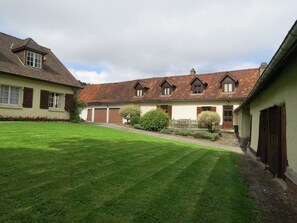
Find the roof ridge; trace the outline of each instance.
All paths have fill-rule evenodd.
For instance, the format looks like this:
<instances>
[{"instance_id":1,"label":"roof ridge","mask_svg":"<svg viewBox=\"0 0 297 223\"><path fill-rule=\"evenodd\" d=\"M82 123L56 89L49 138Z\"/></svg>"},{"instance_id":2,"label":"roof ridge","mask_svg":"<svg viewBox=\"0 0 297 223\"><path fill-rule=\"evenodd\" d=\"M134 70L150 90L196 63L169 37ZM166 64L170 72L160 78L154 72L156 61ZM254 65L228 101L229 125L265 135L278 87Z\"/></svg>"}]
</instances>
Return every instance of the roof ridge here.
<instances>
[{"instance_id":1,"label":"roof ridge","mask_svg":"<svg viewBox=\"0 0 297 223\"><path fill-rule=\"evenodd\" d=\"M24 40L18 37L13 36L9 34L2 32L0 32L0 34L6 35L6 36L14 38L20 40Z\"/></svg>"},{"instance_id":2,"label":"roof ridge","mask_svg":"<svg viewBox=\"0 0 297 223\"><path fill-rule=\"evenodd\" d=\"M202 75L206 75L219 74L232 72L243 71L252 70L256 70L260 68L246 68L244 69L229 70L225 71L219 71L207 73L203 73L197 74L195 74L199 76Z\"/></svg>"},{"instance_id":3,"label":"roof ridge","mask_svg":"<svg viewBox=\"0 0 297 223\"><path fill-rule=\"evenodd\" d=\"M225 71L221 71L209 73L194 74L196 75L194 76L191 74L174 75L170 76L166 76L152 77L141 79L136 79L124 81L115 82L103 83L95 84L91 84L89 85L96 86L101 85L114 84L118 84L132 82L139 81L143 81L155 79L164 80L169 79L167 78L182 77L189 76L198 77L202 75L211 75L222 74L230 72L244 71L253 70L257 70L260 68L247 68L245 69L241 69Z\"/></svg>"}]
</instances>

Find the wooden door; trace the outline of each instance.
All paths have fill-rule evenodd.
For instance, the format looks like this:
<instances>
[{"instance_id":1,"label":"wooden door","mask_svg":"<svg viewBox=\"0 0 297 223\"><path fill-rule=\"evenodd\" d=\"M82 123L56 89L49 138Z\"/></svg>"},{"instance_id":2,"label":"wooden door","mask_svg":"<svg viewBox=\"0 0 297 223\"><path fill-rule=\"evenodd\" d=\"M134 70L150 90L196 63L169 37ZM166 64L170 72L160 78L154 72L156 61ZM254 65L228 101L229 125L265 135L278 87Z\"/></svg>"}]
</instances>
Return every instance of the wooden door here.
<instances>
[{"instance_id":1,"label":"wooden door","mask_svg":"<svg viewBox=\"0 0 297 223\"><path fill-rule=\"evenodd\" d=\"M165 113L167 113L170 120L172 119L172 106L170 105L160 105L158 108L162 109Z\"/></svg>"},{"instance_id":2,"label":"wooden door","mask_svg":"<svg viewBox=\"0 0 297 223\"><path fill-rule=\"evenodd\" d=\"M284 174L288 163L287 161L286 144L286 111L285 106L280 108L280 107L275 106L261 111L260 116L259 137L257 154L260 158L263 163L267 164L269 170L276 176L280 178L285 178Z\"/></svg>"},{"instance_id":3,"label":"wooden door","mask_svg":"<svg viewBox=\"0 0 297 223\"><path fill-rule=\"evenodd\" d=\"M105 123L107 122L106 117L107 119L107 109L105 108L96 108L94 114L94 122Z\"/></svg>"},{"instance_id":4,"label":"wooden door","mask_svg":"<svg viewBox=\"0 0 297 223\"><path fill-rule=\"evenodd\" d=\"M118 124L122 124L122 118L119 113L119 110L121 109L117 108L110 108L109 111L109 123Z\"/></svg>"},{"instance_id":5,"label":"wooden door","mask_svg":"<svg viewBox=\"0 0 297 223\"><path fill-rule=\"evenodd\" d=\"M224 106L223 107L223 129L233 129L233 105L226 105Z\"/></svg>"},{"instance_id":6,"label":"wooden door","mask_svg":"<svg viewBox=\"0 0 297 223\"><path fill-rule=\"evenodd\" d=\"M280 139L281 145L280 144L281 148L280 154L281 152L280 163L280 168L279 173L280 171L280 177L284 179L285 177L285 175L284 174L288 165L287 154L286 136L286 107L284 106L282 107L281 108L281 128L280 127L281 134L281 141Z\"/></svg>"}]
</instances>

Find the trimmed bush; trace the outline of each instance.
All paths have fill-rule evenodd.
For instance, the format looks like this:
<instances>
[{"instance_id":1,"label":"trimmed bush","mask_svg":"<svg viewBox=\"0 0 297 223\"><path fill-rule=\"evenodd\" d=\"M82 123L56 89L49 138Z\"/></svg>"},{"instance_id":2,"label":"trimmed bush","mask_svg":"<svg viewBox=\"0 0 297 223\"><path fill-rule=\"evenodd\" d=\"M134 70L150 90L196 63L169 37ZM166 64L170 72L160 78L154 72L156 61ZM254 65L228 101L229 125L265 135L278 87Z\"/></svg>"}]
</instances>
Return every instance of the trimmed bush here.
<instances>
[{"instance_id":1,"label":"trimmed bush","mask_svg":"<svg viewBox=\"0 0 297 223\"><path fill-rule=\"evenodd\" d=\"M177 130L175 133L176 135L187 136L193 136L194 134L194 132L188 129L179 129L181 130Z\"/></svg>"},{"instance_id":2,"label":"trimmed bush","mask_svg":"<svg viewBox=\"0 0 297 223\"><path fill-rule=\"evenodd\" d=\"M120 108L119 112L122 118L126 119L128 124L129 122L130 124L130 121L131 117L136 116L140 116L141 111L139 106L133 105L126 105L121 108Z\"/></svg>"},{"instance_id":3,"label":"trimmed bush","mask_svg":"<svg viewBox=\"0 0 297 223\"><path fill-rule=\"evenodd\" d=\"M212 133L208 131L198 131L200 132L196 132L194 135L194 138L203 139L208 139L214 141L218 140L220 138L220 134L218 133Z\"/></svg>"},{"instance_id":4,"label":"trimmed bush","mask_svg":"<svg viewBox=\"0 0 297 223\"><path fill-rule=\"evenodd\" d=\"M136 129L140 129L143 130L143 127L139 124L135 124L133 127Z\"/></svg>"},{"instance_id":5,"label":"trimmed bush","mask_svg":"<svg viewBox=\"0 0 297 223\"><path fill-rule=\"evenodd\" d=\"M219 117L218 113L210 111L203 111L198 115L197 120L199 126L204 126L209 129L208 130L209 132L213 132L217 129L220 122L220 115Z\"/></svg>"},{"instance_id":6,"label":"trimmed bush","mask_svg":"<svg viewBox=\"0 0 297 223\"><path fill-rule=\"evenodd\" d=\"M140 123L142 127L146 130L151 131L160 131L160 130L165 128L168 127L169 123L169 118L167 114L162 110L158 109L154 110L152 110L144 114L140 119Z\"/></svg>"},{"instance_id":7,"label":"trimmed bush","mask_svg":"<svg viewBox=\"0 0 297 223\"><path fill-rule=\"evenodd\" d=\"M140 116L137 116L135 115L131 117L130 120L130 124L133 126L137 124L139 124Z\"/></svg>"},{"instance_id":8,"label":"trimmed bush","mask_svg":"<svg viewBox=\"0 0 297 223\"><path fill-rule=\"evenodd\" d=\"M162 129L161 128L160 133L168 134L172 134L173 130L166 128Z\"/></svg>"}]
</instances>

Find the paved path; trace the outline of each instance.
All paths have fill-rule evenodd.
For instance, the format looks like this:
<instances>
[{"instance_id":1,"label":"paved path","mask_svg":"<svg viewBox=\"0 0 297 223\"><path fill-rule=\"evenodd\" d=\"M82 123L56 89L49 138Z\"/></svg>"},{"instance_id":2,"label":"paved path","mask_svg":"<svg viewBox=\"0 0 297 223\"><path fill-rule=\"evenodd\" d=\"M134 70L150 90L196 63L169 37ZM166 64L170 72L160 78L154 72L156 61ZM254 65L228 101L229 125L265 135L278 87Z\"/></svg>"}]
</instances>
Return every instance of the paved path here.
<instances>
[{"instance_id":1,"label":"paved path","mask_svg":"<svg viewBox=\"0 0 297 223\"><path fill-rule=\"evenodd\" d=\"M207 146L217 148L219 148L231 151L238 153L243 154L243 152L240 147L235 146L231 146L217 143L218 142L212 142L208 140L201 140L193 138L189 138L181 136L171 135L154 132L147 131L136 129L129 127L113 124L98 124L98 125L110 128L123 130L137 133L156 137L161 138L185 142L198 145Z\"/></svg>"}]
</instances>

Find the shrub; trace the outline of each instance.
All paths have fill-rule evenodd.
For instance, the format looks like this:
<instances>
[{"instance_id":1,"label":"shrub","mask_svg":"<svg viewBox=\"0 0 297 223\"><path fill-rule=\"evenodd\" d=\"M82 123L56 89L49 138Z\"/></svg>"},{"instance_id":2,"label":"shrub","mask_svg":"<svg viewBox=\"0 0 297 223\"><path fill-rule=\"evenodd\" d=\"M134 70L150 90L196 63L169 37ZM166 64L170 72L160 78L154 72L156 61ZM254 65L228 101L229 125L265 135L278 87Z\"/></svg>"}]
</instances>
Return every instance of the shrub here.
<instances>
[{"instance_id":1,"label":"shrub","mask_svg":"<svg viewBox=\"0 0 297 223\"><path fill-rule=\"evenodd\" d=\"M38 117L30 116L1 116L0 114L0 121L29 121L46 122L69 122L69 120L67 119L51 118L36 116Z\"/></svg>"},{"instance_id":2,"label":"shrub","mask_svg":"<svg viewBox=\"0 0 297 223\"><path fill-rule=\"evenodd\" d=\"M165 128L168 127L169 123L169 118L167 114L162 110L158 109L154 110L152 110L144 114L140 119L140 123L142 127L146 130L153 131L160 131L160 130Z\"/></svg>"},{"instance_id":3,"label":"shrub","mask_svg":"<svg viewBox=\"0 0 297 223\"><path fill-rule=\"evenodd\" d=\"M207 139L214 141L218 139L219 139L220 135L219 133L212 133L208 131L198 131L200 132L196 132L194 135L194 138Z\"/></svg>"},{"instance_id":4,"label":"shrub","mask_svg":"<svg viewBox=\"0 0 297 223\"><path fill-rule=\"evenodd\" d=\"M218 113L210 111L204 111L200 113L197 118L198 125L207 127L209 132L214 132L217 128L220 122L220 115L219 117Z\"/></svg>"},{"instance_id":5,"label":"shrub","mask_svg":"<svg viewBox=\"0 0 297 223\"><path fill-rule=\"evenodd\" d=\"M160 133L168 134L172 134L173 130L166 128L162 129L161 128Z\"/></svg>"},{"instance_id":6,"label":"shrub","mask_svg":"<svg viewBox=\"0 0 297 223\"><path fill-rule=\"evenodd\" d=\"M194 132L188 129L179 129L181 130L177 130L175 133L176 135L189 136L193 136L194 134Z\"/></svg>"},{"instance_id":7,"label":"shrub","mask_svg":"<svg viewBox=\"0 0 297 223\"><path fill-rule=\"evenodd\" d=\"M126 105L122 107L119 112L122 118L126 119L128 124L129 122L130 124L130 121L131 117L136 116L140 116L141 111L139 106L133 105Z\"/></svg>"},{"instance_id":8,"label":"shrub","mask_svg":"<svg viewBox=\"0 0 297 223\"><path fill-rule=\"evenodd\" d=\"M143 129L143 127L139 124L135 124L133 127L136 129Z\"/></svg>"},{"instance_id":9,"label":"shrub","mask_svg":"<svg viewBox=\"0 0 297 223\"><path fill-rule=\"evenodd\" d=\"M134 115L130 118L130 122L133 127L135 124L139 124L140 116L136 115Z\"/></svg>"},{"instance_id":10,"label":"shrub","mask_svg":"<svg viewBox=\"0 0 297 223\"><path fill-rule=\"evenodd\" d=\"M82 109L86 107L86 103L82 101L78 100L75 97L73 103L73 108L71 109L69 113L70 115L70 122L74 123L78 123L81 122L80 114L82 110Z\"/></svg>"}]
</instances>

